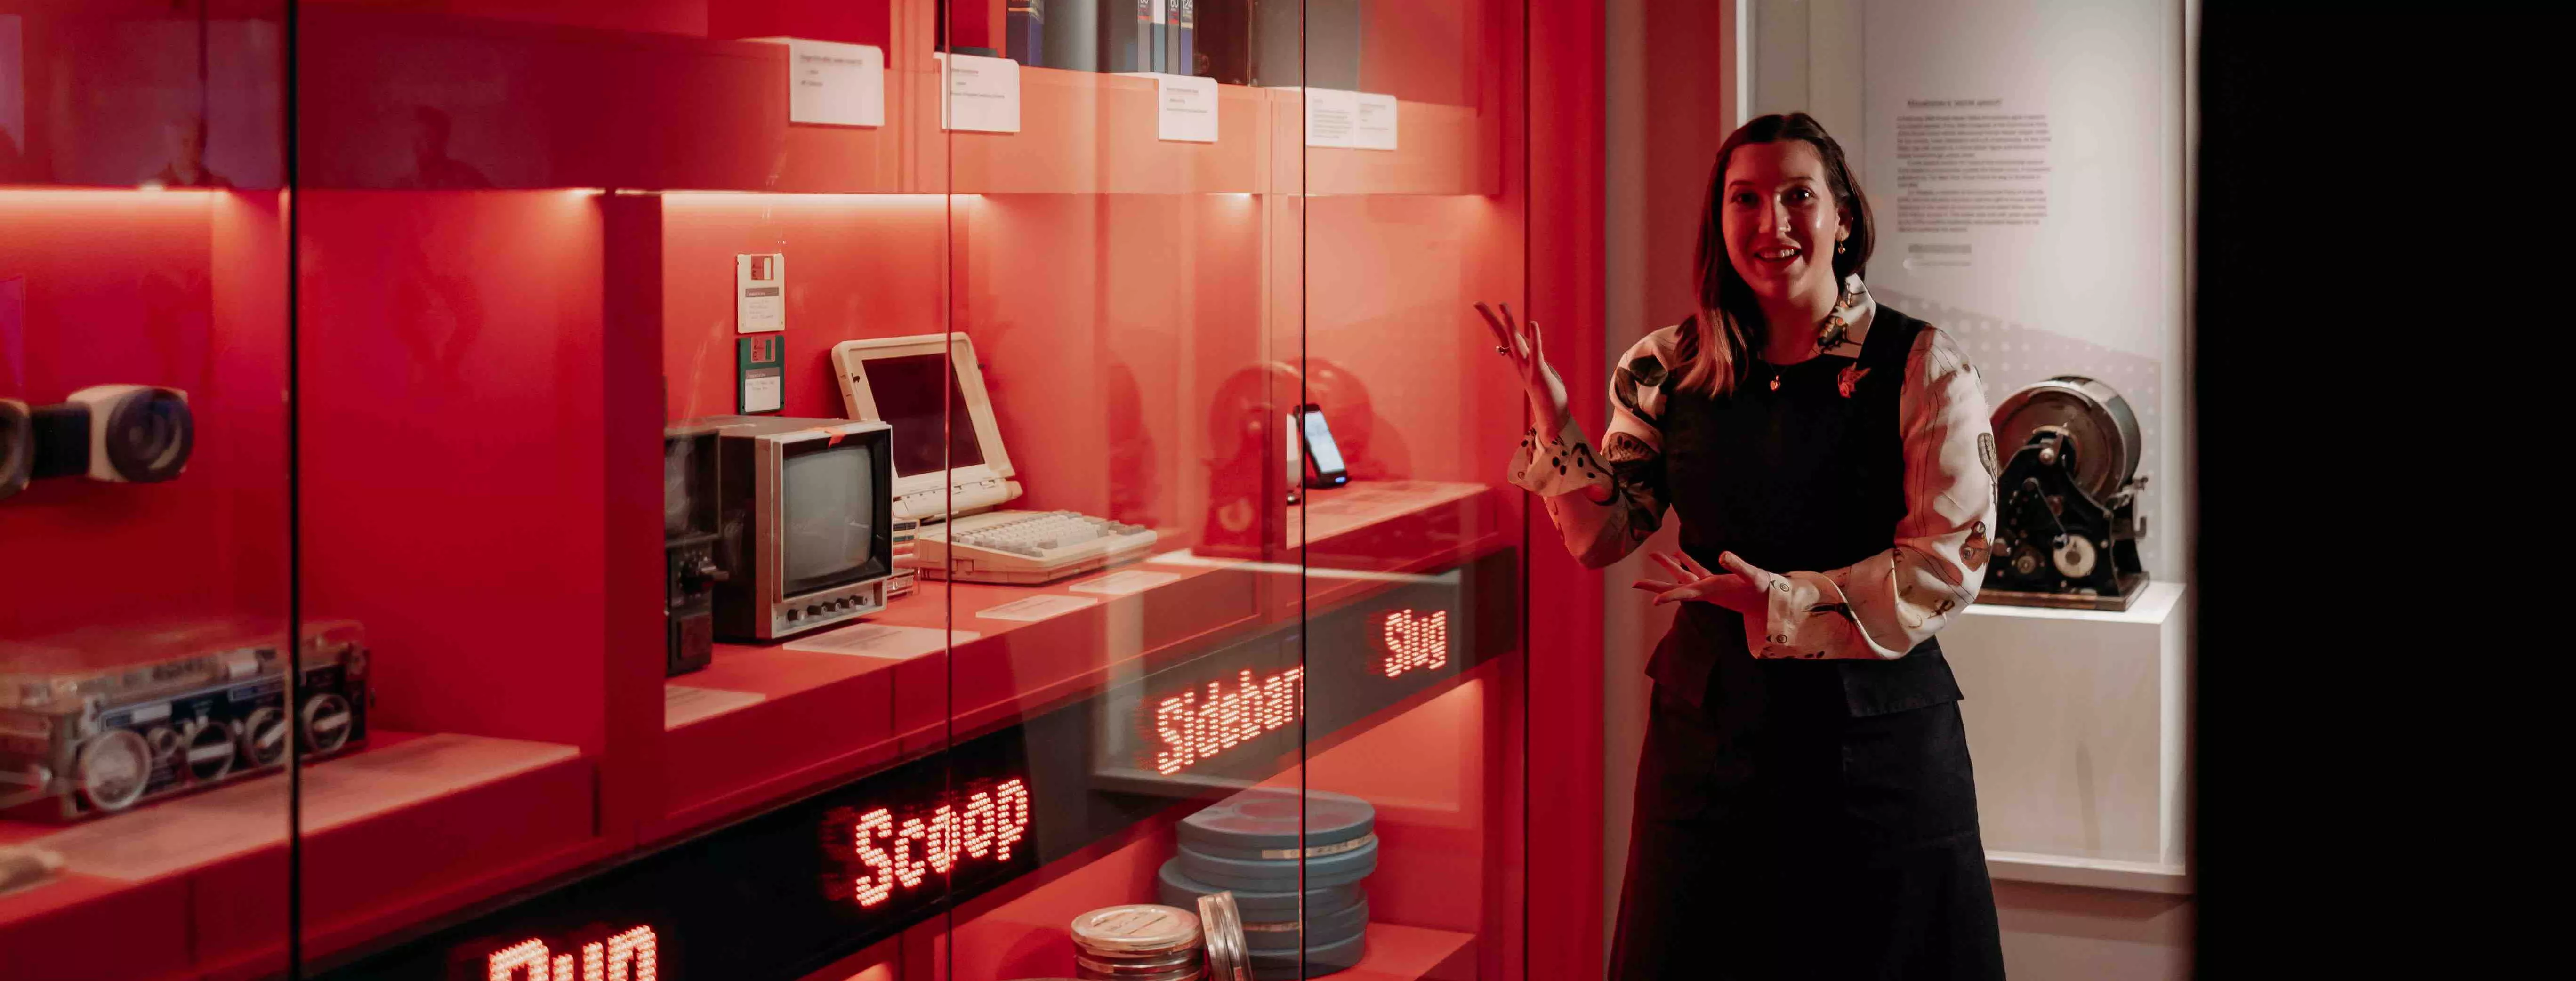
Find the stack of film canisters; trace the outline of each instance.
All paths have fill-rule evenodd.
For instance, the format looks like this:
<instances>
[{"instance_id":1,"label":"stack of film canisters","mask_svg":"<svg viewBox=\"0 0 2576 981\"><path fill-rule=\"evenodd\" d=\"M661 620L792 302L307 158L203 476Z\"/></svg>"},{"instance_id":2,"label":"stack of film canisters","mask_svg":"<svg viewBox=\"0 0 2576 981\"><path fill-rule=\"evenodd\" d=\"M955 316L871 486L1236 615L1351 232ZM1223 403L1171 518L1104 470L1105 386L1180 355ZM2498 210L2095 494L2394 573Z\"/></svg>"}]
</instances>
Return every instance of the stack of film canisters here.
<instances>
[{"instance_id":1,"label":"stack of film canisters","mask_svg":"<svg viewBox=\"0 0 2576 981\"><path fill-rule=\"evenodd\" d=\"M1362 884L1378 865L1373 806L1357 797L1318 791L1305 791L1302 829L1298 791L1257 787L1204 809L1179 823L1180 853L1160 869L1160 897L1165 904L1185 907L1201 895L1231 890L1239 907L1256 980L1299 978L1302 948L1303 975L1316 977L1353 967L1364 957L1368 908Z\"/></svg>"}]
</instances>

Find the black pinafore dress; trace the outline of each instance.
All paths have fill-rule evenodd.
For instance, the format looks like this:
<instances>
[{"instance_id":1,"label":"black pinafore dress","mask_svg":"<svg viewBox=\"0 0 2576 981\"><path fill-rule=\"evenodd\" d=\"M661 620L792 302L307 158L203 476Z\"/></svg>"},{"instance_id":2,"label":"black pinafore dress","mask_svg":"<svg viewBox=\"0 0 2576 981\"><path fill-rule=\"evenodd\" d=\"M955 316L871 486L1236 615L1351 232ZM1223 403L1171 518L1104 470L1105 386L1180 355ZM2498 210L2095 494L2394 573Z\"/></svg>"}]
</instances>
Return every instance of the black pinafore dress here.
<instances>
[{"instance_id":1,"label":"black pinafore dress","mask_svg":"<svg viewBox=\"0 0 2576 981\"><path fill-rule=\"evenodd\" d=\"M1610 973L1612 979L1982 979L2003 977L1998 926L1979 833L1970 760L1956 703L1961 695L1935 640L1895 660L1756 660L1748 650L1740 615L1711 603L1686 602L1648 665L1656 689L1639 771L1629 858ZM1775 390L1767 366L1725 399L1669 390L1661 423L1667 488L1686 552L1712 570L1725 550L1774 573L1841 568L1888 550L1906 506L1898 404L1908 356L1924 323L1881 306L1857 358L1822 356L1780 369Z\"/></svg>"}]
</instances>

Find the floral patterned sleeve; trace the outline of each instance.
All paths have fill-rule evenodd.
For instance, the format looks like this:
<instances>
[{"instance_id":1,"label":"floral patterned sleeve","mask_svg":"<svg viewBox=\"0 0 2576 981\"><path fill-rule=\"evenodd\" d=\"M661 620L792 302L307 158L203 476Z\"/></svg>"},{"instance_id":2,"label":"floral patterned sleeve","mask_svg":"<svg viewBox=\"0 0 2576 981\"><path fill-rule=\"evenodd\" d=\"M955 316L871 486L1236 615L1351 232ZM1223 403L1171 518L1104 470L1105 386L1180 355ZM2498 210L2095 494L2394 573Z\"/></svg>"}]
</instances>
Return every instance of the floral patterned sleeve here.
<instances>
[{"instance_id":1,"label":"floral patterned sleeve","mask_svg":"<svg viewBox=\"0 0 2576 981\"><path fill-rule=\"evenodd\" d=\"M1976 373L1954 340L1938 329L1926 327L1911 350L1899 410L1905 461L1904 489L1909 510L1896 526L1892 548L1851 566L1822 572L1785 572L1773 581L1767 618L1745 617L1748 646L1763 658L1898 659L1939 630L1976 597L1990 550L1990 531L1996 519L1995 480L1999 466L1991 432L1988 405Z\"/></svg>"},{"instance_id":2,"label":"floral patterned sleeve","mask_svg":"<svg viewBox=\"0 0 2576 981\"><path fill-rule=\"evenodd\" d=\"M1539 496L1569 549L1587 568L1606 567L1628 554L1661 526L1667 502L1658 413L1662 410L1676 328L1666 328L1641 340L1622 356L1613 377L1614 411L1598 454L1587 444L1577 423L1571 417L1558 421L1550 432L1535 428L1526 431L1507 474L1510 482Z\"/></svg>"}]
</instances>

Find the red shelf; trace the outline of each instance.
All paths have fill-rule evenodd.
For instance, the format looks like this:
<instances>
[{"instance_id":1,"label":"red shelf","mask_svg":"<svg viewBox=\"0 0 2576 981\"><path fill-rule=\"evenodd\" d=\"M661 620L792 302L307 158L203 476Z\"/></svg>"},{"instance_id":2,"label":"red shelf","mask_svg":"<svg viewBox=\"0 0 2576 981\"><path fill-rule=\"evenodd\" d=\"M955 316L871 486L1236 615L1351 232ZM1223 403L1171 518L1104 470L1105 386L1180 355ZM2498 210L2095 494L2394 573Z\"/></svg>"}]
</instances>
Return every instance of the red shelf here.
<instances>
[{"instance_id":1,"label":"red shelf","mask_svg":"<svg viewBox=\"0 0 2576 981\"><path fill-rule=\"evenodd\" d=\"M711 667L670 680L666 685L759 698L665 730L662 812L641 835L645 841L665 840L864 773L1097 692L1119 678L1155 671L1267 626L1288 623L1396 585L1407 572L1458 565L1508 544L1505 536L1465 531L1480 525L1473 508L1488 489L1479 485L1404 481L1319 492L1308 509L1319 533L1310 550L1381 536L1430 544L1418 552L1358 561L1356 548L1344 552L1356 572L1167 555L1120 570L1173 573L1179 578L1125 596L1101 597L1072 590L1097 574L1032 587L925 581L917 592L869 619L870 624L936 630L956 629L959 639L948 649L900 659L791 650L794 640L773 645L719 644ZM983 618L977 612L1040 594L1099 599L1099 603L1031 623Z\"/></svg>"},{"instance_id":2,"label":"red shelf","mask_svg":"<svg viewBox=\"0 0 2576 981\"><path fill-rule=\"evenodd\" d=\"M307 765L302 779L305 910L309 950L326 950L336 936L436 915L532 878L561 871L595 856L591 766L570 746L456 735L379 732L367 751ZM67 861L55 880L0 897L0 948L10 951L10 968L31 977L146 976L192 969L218 976L254 975L283 968L288 818L287 784L274 773L146 806L129 813L62 827L0 822L0 838L55 851ZM120 937L135 935L133 923L192 923L192 931L140 931L170 943L68 944L41 942L45 936Z\"/></svg>"},{"instance_id":3,"label":"red shelf","mask_svg":"<svg viewBox=\"0 0 2576 981\"><path fill-rule=\"evenodd\" d=\"M664 839L744 813L832 779L880 767L893 760L894 667L901 662L876 658L721 644L709 668L670 680L665 686L760 697L760 701L678 726L666 726L663 739L661 816L647 824L640 837L647 842Z\"/></svg>"},{"instance_id":4,"label":"red shelf","mask_svg":"<svg viewBox=\"0 0 2576 981\"><path fill-rule=\"evenodd\" d=\"M1372 922L1367 928L1367 950L1361 962L1338 976L1356 981L1470 981L1476 977L1473 935L1442 930Z\"/></svg>"}]
</instances>

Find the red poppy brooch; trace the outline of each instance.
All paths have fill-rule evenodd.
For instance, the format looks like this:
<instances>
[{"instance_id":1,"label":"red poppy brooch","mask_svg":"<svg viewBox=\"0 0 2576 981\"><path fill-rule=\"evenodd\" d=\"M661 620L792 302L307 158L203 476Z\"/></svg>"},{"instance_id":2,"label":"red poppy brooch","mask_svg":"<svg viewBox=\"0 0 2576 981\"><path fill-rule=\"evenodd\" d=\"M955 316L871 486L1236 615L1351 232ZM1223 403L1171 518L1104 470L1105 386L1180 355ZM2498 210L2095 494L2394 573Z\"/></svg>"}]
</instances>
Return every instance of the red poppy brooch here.
<instances>
[{"instance_id":1,"label":"red poppy brooch","mask_svg":"<svg viewBox=\"0 0 2576 981\"><path fill-rule=\"evenodd\" d=\"M1841 369L1838 380L1839 395L1847 399L1853 396L1857 383L1871 370L1854 364Z\"/></svg>"}]
</instances>

